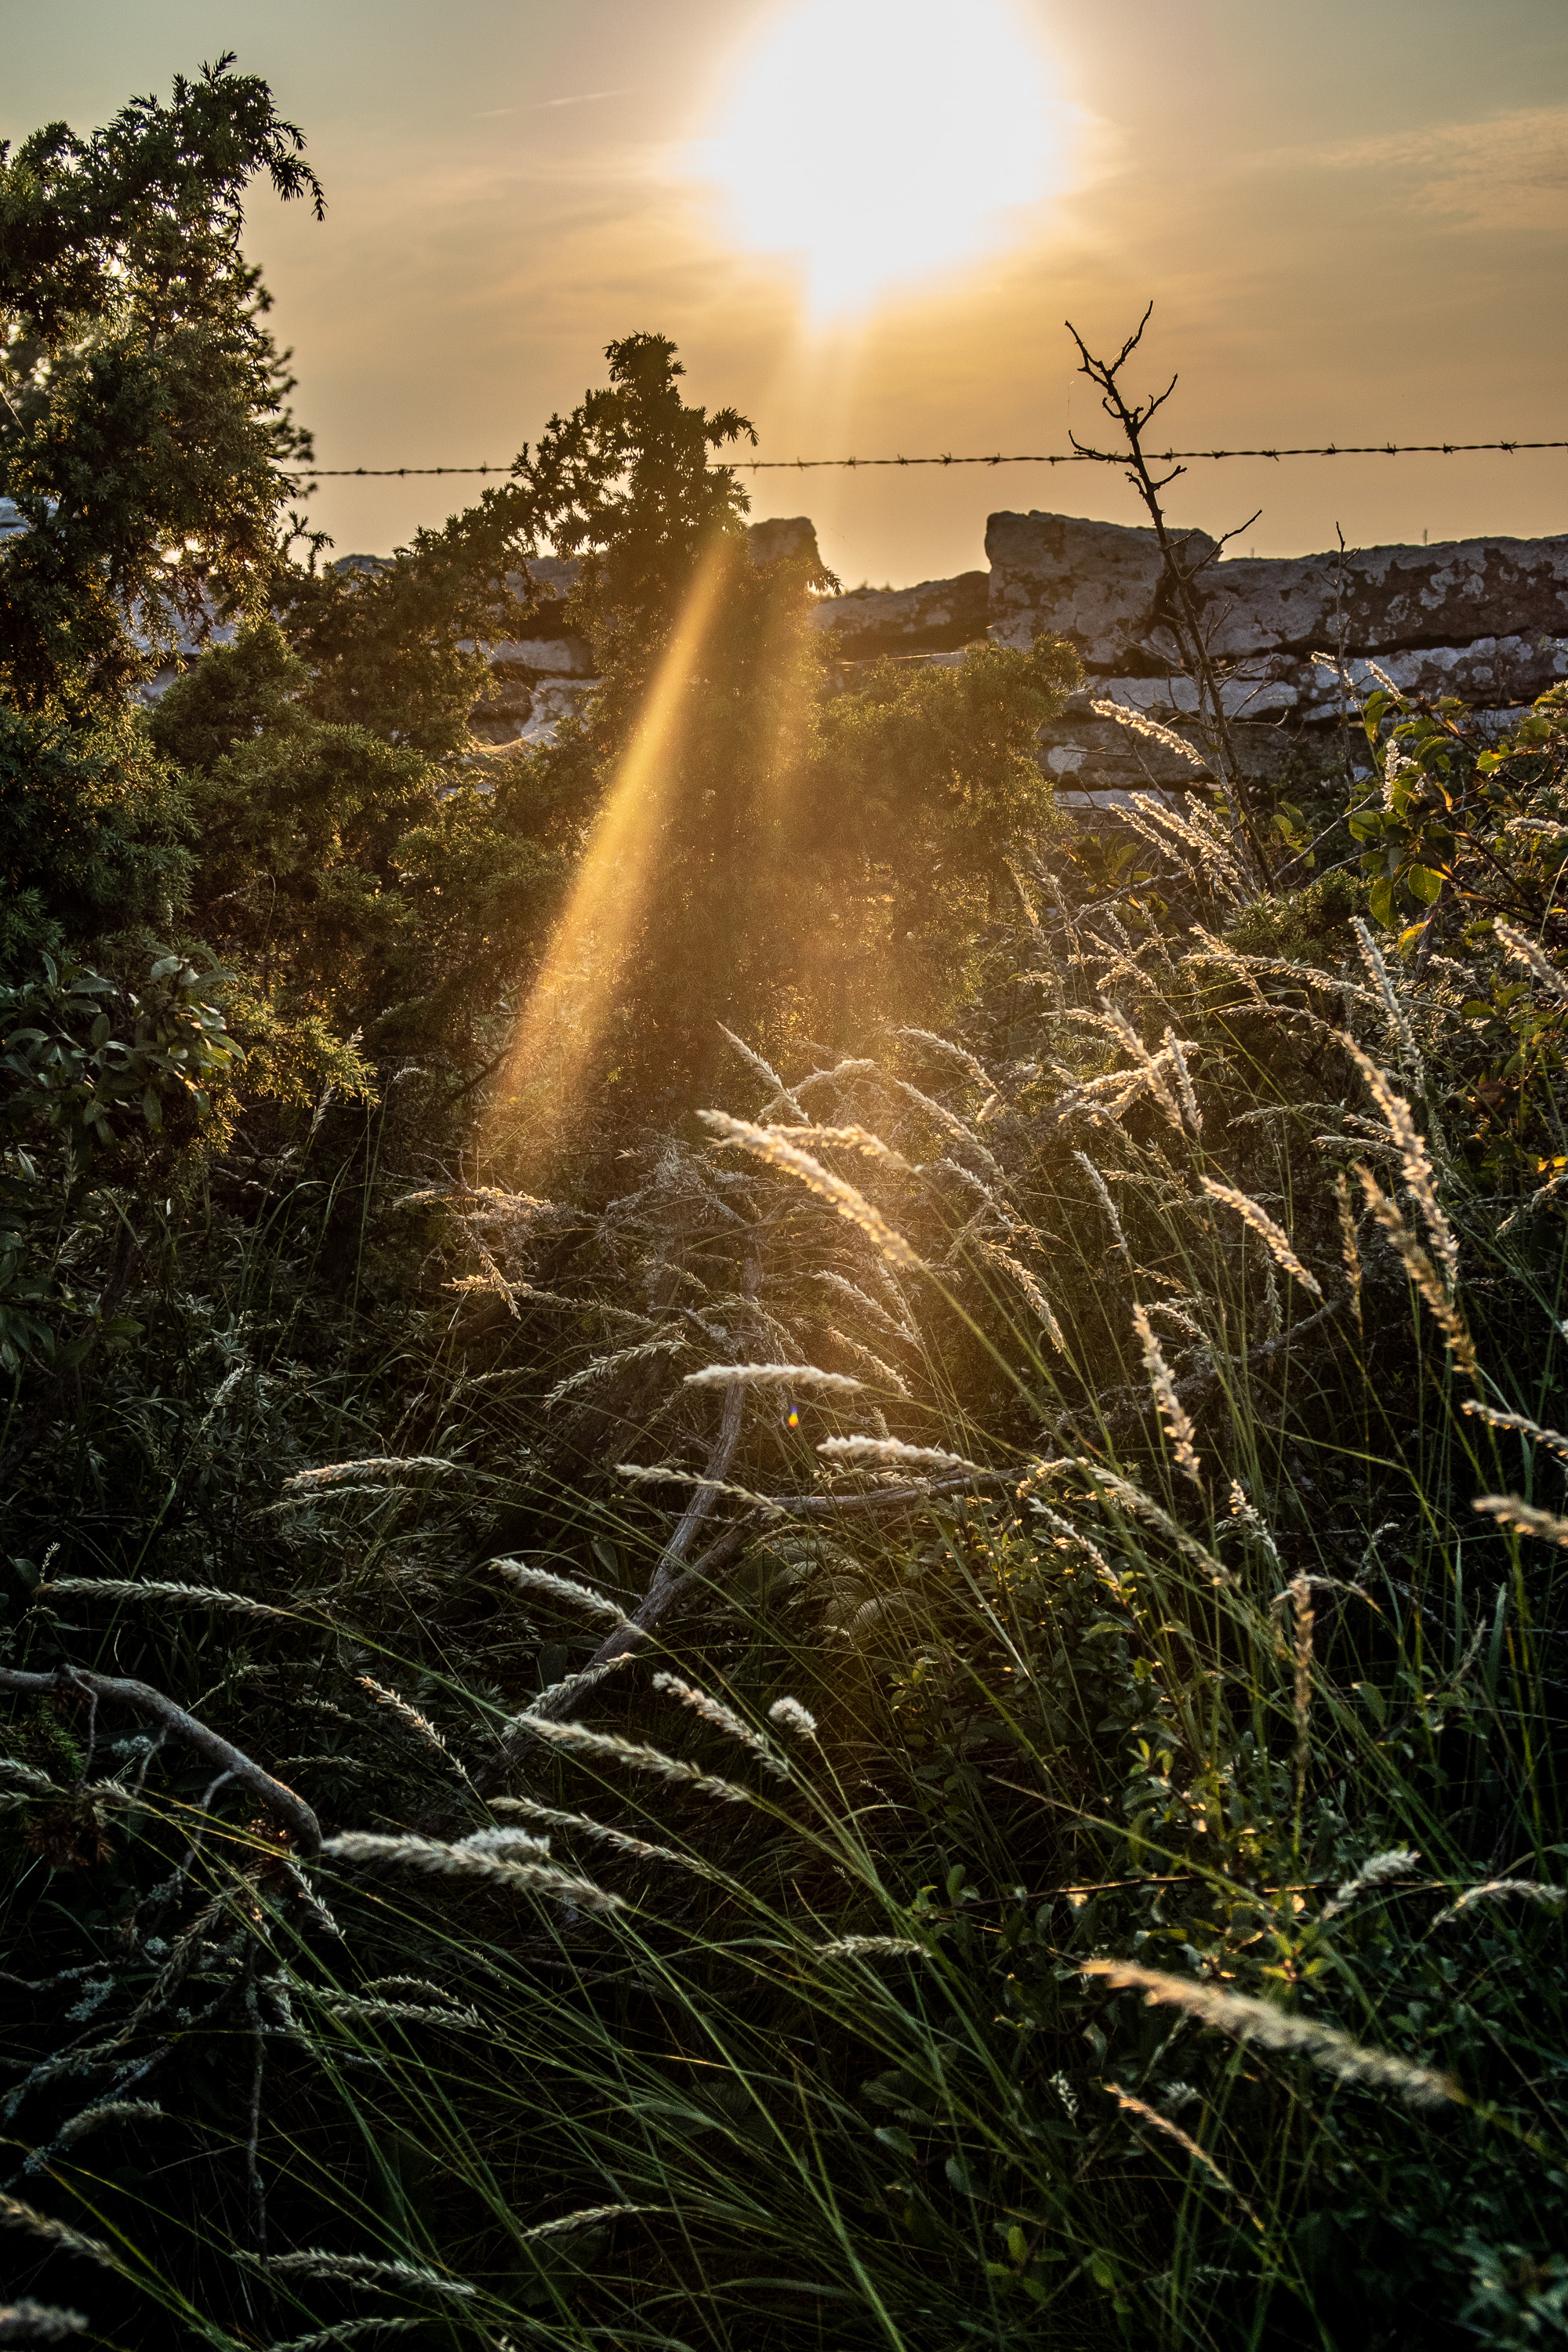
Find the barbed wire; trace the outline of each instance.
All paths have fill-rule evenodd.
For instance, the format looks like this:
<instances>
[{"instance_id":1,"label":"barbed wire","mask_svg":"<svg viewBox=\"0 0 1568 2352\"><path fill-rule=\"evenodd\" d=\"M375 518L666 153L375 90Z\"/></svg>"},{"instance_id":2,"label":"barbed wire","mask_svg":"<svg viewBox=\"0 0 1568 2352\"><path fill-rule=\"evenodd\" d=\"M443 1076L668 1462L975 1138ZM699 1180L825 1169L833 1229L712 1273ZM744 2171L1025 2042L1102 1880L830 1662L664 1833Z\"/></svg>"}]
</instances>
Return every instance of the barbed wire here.
<instances>
[{"instance_id":1,"label":"barbed wire","mask_svg":"<svg viewBox=\"0 0 1568 2352\"><path fill-rule=\"evenodd\" d=\"M725 468L741 471L971 467L996 467L1010 465L1126 464L1125 454L1081 450L1056 453L860 457L752 460L727 457L719 461ZM1258 458L1278 461L1292 457L1369 455L1514 453L1568 449L1568 440L1499 440L1461 443L1334 445L1239 448L1168 449L1143 453L1154 463ZM384 478L453 475L510 476L513 466L482 465L348 468L300 467L286 469L297 478Z\"/></svg>"}]
</instances>

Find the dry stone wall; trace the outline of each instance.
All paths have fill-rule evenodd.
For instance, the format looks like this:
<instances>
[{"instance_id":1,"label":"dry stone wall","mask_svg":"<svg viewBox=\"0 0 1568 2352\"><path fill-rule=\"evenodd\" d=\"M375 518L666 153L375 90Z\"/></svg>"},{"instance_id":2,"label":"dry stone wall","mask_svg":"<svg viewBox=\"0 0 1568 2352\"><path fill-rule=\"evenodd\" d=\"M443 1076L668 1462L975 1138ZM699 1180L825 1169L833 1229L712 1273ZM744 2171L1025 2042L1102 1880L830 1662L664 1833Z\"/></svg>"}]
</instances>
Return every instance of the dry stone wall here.
<instances>
[{"instance_id":1,"label":"dry stone wall","mask_svg":"<svg viewBox=\"0 0 1568 2352\"><path fill-rule=\"evenodd\" d=\"M1272 771L1295 746L1321 746L1342 718L1336 678L1310 660L1313 653L1342 654L1355 683L1369 686L1373 661L1407 694L1458 697L1499 722L1568 676L1568 536L1532 539L1481 538L1420 547L1398 545L1285 559L1218 560L1201 576L1216 650L1235 666L1225 693L1245 761L1258 774ZM1093 698L1113 698L1180 728L1195 706L1192 687L1177 674L1162 610L1163 565L1152 530L1035 510L992 514L985 534L986 568L898 590L864 588L820 599L813 618L830 643L832 683L851 689L863 665L880 657L952 664L978 643L1026 647L1040 630L1068 636L1082 657L1089 683L1041 738L1041 760L1067 795L1184 782L1189 772L1177 759L1092 712ZM539 557L514 576L516 635L489 646L492 684L475 712L476 732L492 746L544 739L595 690L590 647L566 625L565 608L579 569L572 561ZM754 560L819 560L814 524L797 517L771 519L750 527ZM1188 561L1214 551L1216 542L1197 530L1175 534ZM11 501L0 498L0 545L26 527ZM338 569L379 570L382 558L348 556Z\"/></svg>"},{"instance_id":2,"label":"dry stone wall","mask_svg":"<svg viewBox=\"0 0 1568 2352\"><path fill-rule=\"evenodd\" d=\"M1295 744L1310 748L1341 720L1339 686L1310 656L1343 652L1352 678L1370 686L1372 660L1408 693L1458 696L1500 719L1568 676L1568 537L1491 539L1351 551L1292 559L1232 559L1216 562L1203 576L1215 649L1237 666L1225 695L1247 763L1259 774L1274 770ZM1037 511L994 513L985 534L989 571L900 592L866 592L823 601L816 616L842 659L847 684L857 663L890 651L945 659L979 639L1026 647L1041 630L1067 635L1082 657L1089 682L1042 739L1043 761L1068 792L1180 782L1187 772L1179 761L1092 713L1092 698L1118 699L1178 727L1195 707L1193 689L1175 671L1161 606L1163 566L1153 531ZM1188 562L1215 547L1205 533L1175 533ZM978 625L980 582L985 585L984 628Z\"/></svg>"}]
</instances>

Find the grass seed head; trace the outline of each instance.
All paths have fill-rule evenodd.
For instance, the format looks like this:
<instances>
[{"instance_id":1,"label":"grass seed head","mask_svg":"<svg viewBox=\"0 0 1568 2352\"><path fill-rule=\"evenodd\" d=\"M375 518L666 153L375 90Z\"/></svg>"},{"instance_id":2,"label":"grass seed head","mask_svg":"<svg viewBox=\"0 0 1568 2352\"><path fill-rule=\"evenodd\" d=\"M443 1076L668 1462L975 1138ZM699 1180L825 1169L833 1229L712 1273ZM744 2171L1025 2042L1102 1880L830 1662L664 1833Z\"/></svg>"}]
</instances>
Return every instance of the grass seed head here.
<instances>
[{"instance_id":1,"label":"grass seed head","mask_svg":"<svg viewBox=\"0 0 1568 2352\"><path fill-rule=\"evenodd\" d=\"M1342 2031L1252 1997L1225 1991L1215 1986L1110 1959L1092 1959L1083 1964L1085 1973L1100 1978L1114 1988L1142 1990L1148 2006L1170 2006L1243 2043L1299 2053L1339 2081L1394 2092L1414 2105L1436 2105L1460 2095L1451 2078L1391 2053L1364 2047Z\"/></svg>"},{"instance_id":2,"label":"grass seed head","mask_svg":"<svg viewBox=\"0 0 1568 2352\"><path fill-rule=\"evenodd\" d=\"M1134 1307L1133 1318L1152 1390L1167 1429L1178 1466L1202 1493L1201 1462L1195 1449L1195 1433L1192 1422L1177 1394L1174 1381L1143 1307Z\"/></svg>"}]
</instances>

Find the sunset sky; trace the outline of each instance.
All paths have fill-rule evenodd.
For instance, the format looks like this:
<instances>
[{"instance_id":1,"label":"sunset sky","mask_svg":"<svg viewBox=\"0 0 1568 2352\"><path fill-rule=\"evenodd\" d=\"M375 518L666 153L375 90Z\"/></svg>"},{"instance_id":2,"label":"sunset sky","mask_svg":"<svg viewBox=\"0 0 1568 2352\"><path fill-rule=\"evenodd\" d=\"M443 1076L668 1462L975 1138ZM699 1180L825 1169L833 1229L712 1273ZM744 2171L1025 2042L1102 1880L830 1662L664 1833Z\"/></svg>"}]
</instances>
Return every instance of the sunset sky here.
<instances>
[{"instance_id":1,"label":"sunset sky","mask_svg":"<svg viewBox=\"0 0 1568 2352\"><path fill-rule=\"evenodd\" d=\"M231 47L305 129L330 201L324 227L257 190L248 246L270 281L322 466L503 462L603 374L602 347L614 335L651 328L679 342L694 398L748 411L766 457L1060 449L1099 423L1061 322L1113 347L1154 298L1141 387L1181 372L1169 429L1179 446L1568 436L1568 6L1557 0L0 0L0 133L14 138L53 118L87 131L126 100ZM1199 464L1172 497L1175 518L1219 530L1264 509L1242 547L1274 553L1419 537L1568 531L1568 453ZM939 576L982 563L984 515L1005 506L1140 520L1118 475L1015 465L994 470L756 476L755 513L809 513L846 584ZM478 491L477 483L323 482L312 512L342 550L383 550Z\"/></svg>"}]
</instances>

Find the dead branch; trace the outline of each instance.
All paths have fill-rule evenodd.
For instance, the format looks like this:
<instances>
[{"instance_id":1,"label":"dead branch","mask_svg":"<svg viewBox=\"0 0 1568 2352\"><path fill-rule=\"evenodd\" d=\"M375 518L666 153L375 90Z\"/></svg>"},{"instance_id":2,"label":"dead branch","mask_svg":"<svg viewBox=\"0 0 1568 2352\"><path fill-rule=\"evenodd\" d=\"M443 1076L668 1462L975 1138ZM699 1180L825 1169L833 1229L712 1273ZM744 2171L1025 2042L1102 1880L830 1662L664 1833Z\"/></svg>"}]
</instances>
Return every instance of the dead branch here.
<instances>
[{"instance_id":1,"label":"dead branch","mask_svg":"<svg viewBox=\"0 0 1568 2352\"><path fill-rule=\"evenodd\" d=\"M1211 740L1213 760L1235 802L1257 877L1266 889L1269 884L1269 865L1258 831L1246 776L1224 705L1221 681L1194 583L1218 551L1185 563L1166 524L1160 493L1186 472L1179 464L1156 478L1142 446L1142 431L1173 394L1178 378L1173 375L1163 392L1130 404L1117 379L1140 342L1153 306L1151 301L1137 327L1113 361L1094 356L1070 321L1065 322L1080 355L1080 370L1100 390L1104 409L1119 426L1127 444L1126 474L1149 512L1162 557L1168 607L1166 624L1177 646L1183 669L1198 691L1200 711ZM1095 450L1070 436L1079 453L1102 462L1116 462L1110 453Z\"/></svg>"},{"instance_id":2,"label":"dead branch","mask_svg":"<svg viewBox=\"0 0 1568 2352\"><path fill-rule=\"evenodd\" d=\"M105 1700L124 1705L164 1727L247 1788L292 1832L298 1853L309 1858L321 1851L321 1834L316 1814L302 1798L264 1770L231 1743L160 1692L139 1681L107 1676L64 1664L53 1672L36 1674L0 1666L0 1690L43 1697L73 1691L95 1701Z\"/></svg>"}]
</instances>

